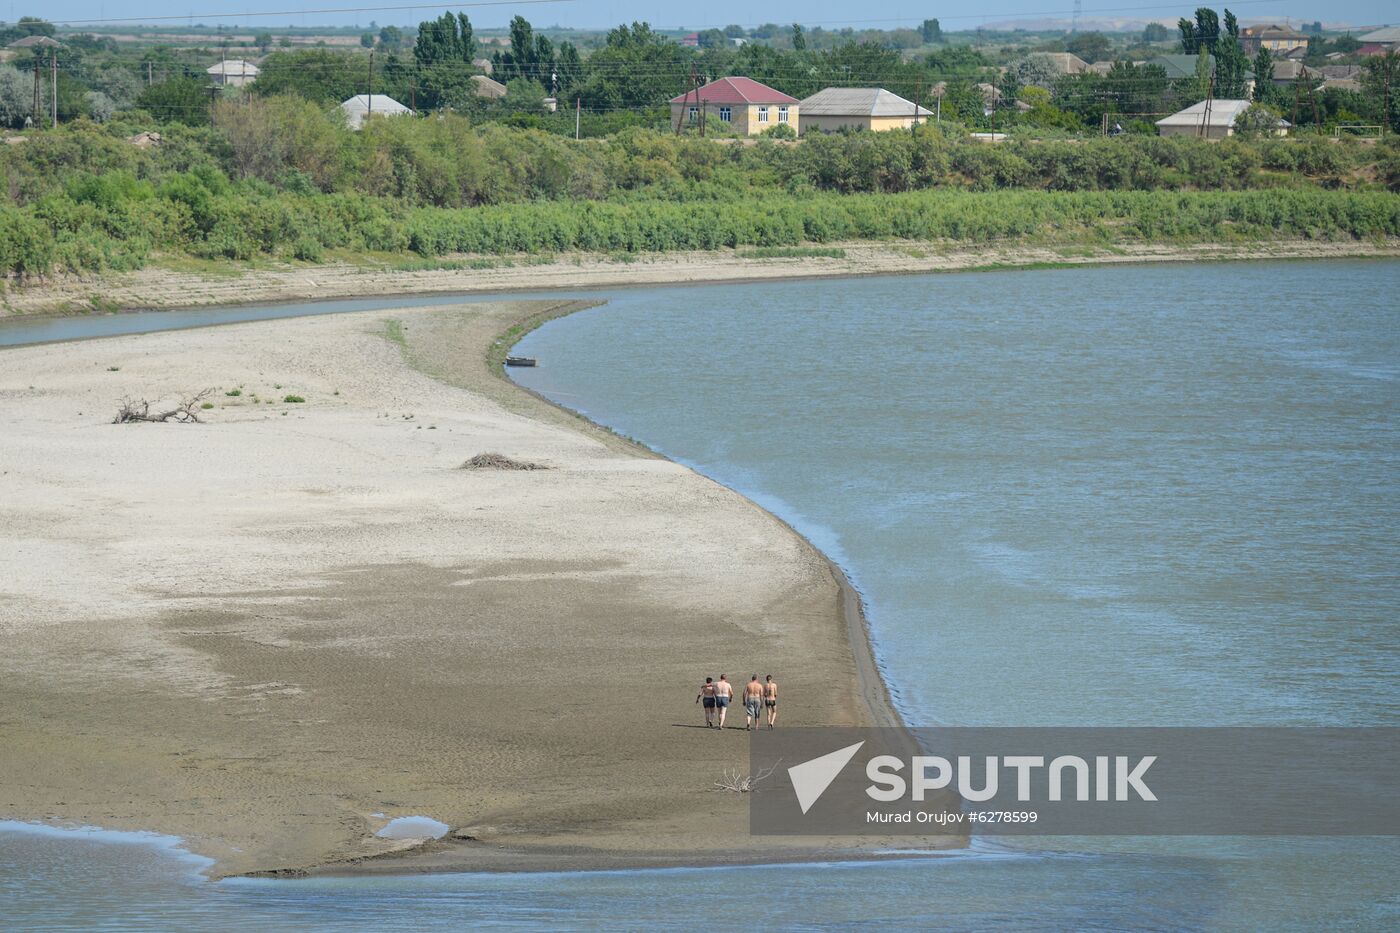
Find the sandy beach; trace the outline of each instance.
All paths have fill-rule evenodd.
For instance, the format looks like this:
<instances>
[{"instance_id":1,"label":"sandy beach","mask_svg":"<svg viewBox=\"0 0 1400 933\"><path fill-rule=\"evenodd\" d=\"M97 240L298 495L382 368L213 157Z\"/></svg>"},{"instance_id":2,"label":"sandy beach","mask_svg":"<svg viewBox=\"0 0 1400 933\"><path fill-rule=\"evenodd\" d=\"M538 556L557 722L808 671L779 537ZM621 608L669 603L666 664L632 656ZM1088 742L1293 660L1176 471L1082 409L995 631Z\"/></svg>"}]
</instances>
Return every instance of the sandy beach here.
<instances>
[{"instance_id":1,"label":"sandy beach","mask_svg":"<svg viewBox=\"0 0 1400 933\"><path fill-rule=\"evenodd\" d=\"M747 798L713 788L726 767L744 768L748 741L744 730L706 731L693 696L703 675L773 673L783 684L783 724L895 724L850 592L825 558L784 524L739 495L546 403L504 380L489 360L500 336L578 307L574 302L506 302L334 315L4 350L0 357L0 472L7 491L0 509L0 624L7 650L0 655L0 817L169 832L218 862L212 874L612 867L819 858L846 841L755 842L747 833ZM201 424L112 424L122 397L166 400L212 388ZM390 817L429 815L453 831L429 846L374 837ZM466 459L491 451L547 470L463 469Z\"/></svg>"},{"instance_id":2,"label":"sandy beach","mask_svg":"<svg viewBox=\"0 0 1400 933\"><path fill-rule=\"evenodd\" d=\"M595 254L501 257L441 257L441 268L406 271L387 261L336 262L319 265L265 262L253 265L222 262L193 267L188 263L87 277L60 276L0 291L0 317L19 314L77 314L126 309L171 308L321 298L432 293L494 293L514 291L577 290L635 285L696 284L736 281L948 272L982 268L1153 262L1185 262L1400 256L1400 243L1389 241L1276 240L1244 243L1077 245L1072 247L1017 244L888 243L864 242L835 244L845 255L753 258L750 251L681 252L613 257Z\"/></svg>"}]
</instances>

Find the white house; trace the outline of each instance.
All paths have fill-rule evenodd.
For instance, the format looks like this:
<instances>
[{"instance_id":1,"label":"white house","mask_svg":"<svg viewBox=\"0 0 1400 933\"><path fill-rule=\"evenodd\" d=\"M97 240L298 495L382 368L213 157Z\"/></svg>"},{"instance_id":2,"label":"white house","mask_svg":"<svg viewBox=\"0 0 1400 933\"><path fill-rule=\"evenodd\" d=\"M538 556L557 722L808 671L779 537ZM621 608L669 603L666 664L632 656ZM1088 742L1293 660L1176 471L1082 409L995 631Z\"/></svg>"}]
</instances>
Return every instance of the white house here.
<instances>
[{"instance_id":1,"label":"white house","mask_svg":"<svg viewBox=\"0 0 1400 933\"><path fill-rule=\"evenodd\" d=\"M916 120L923 123L933 112L883 88L850 88L828 87L801 101L800 106L804 128L830 132L845 129L863 129L878 131L911 128Z\"/></svg>"},{"instance_id":2,"label":"white house","mask_svg":"<svg viewBox=\"0 0 1400 933\"><path fill-rule=\"evenodd\" d=\"M254 82L261 70L253 63L240 59L221 61L207 68L206 72L210 75L212 83L217 86L243 87Z\"/></svg>"},{"instance_id":3,"label":"white house","mask_svg":"<svg viewBox=\"0 0 1400 933\"><path fill-rule=\"evenodd\" d=\"M373 94L375 95L357 95L343 102L340 107L346 116L347 125L352 129L357 130L361 128L365 119L373 115L397 116L411 115L415 112L387 95Z\"/></svg>"},{"instance_id":4,"label":"white house","mask_svg":"<svg viewBox=\"0 0 1400 933\"><path fill-rule=\"evenodd\" d=\"M1200 102L1156 122L1160 136L1196 136L1211 139L1222 139L1234 134L1236 120L1251 107L1252 102L1247 100L1213 99ZM1282 136L1289 126L1287 122L1280 119L1277 134Z\"/></svg>"}]
</instances>

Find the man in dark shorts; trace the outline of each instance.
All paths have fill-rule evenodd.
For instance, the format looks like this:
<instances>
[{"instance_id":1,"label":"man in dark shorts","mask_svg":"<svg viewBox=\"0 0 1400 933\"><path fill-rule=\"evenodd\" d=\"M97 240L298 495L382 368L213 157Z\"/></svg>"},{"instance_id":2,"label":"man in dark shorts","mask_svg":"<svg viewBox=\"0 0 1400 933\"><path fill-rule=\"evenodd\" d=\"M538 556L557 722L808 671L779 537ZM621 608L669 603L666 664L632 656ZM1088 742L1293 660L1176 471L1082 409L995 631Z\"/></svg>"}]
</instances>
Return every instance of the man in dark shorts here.
<instances>
[{"instance_id":1,"label":"man in dark shorts","mask_svg":"<svg viewBox=\"0 0 1400 933\"><path fill-rule=\"evenodd\" d=\"M712 677L707 677L701 687L695 702L703 704L706 727L713 728L716 703L716 688Z\"/></svg>"},{"instance_id":2,"label":"man in dark shorts","mask_svg":"<svg viewBox=\"0 0 1400 933\"><path fill-rule=\"evenodd\" d=\"M767 714L767 723L769 730L774 728L777 713L778 695L778 686L770 673L766 678L763 695Z\"/></svg>"}]
</instances>

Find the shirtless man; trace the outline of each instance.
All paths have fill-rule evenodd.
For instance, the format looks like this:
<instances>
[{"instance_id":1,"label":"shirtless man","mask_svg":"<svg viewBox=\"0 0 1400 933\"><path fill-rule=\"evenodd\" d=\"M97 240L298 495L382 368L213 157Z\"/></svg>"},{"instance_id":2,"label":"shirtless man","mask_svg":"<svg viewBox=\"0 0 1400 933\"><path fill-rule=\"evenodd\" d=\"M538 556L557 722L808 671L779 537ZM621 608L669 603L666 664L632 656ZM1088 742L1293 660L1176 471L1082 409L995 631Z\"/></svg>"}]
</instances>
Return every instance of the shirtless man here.
<instances>
[{"instance_id":1,"label":"shirtless man","mask_svg":"<svg viewBox=\"0 0 1400 933\"><path fill-rule=\"evenodd\" d=\"M778 687L771 674L768 674L763 689L763 697L767 715L767 723L769 730L774 728L777 713Z\"/></svg>"},{"instance_id":2,"label":"shirtless man","mask_svg":"<svg viewBox=\"0 0 1400 933\"><path fill-rule=\"evenodd\" d=\"M706 727L713 728L716 703L716 687L712 677L707 677L701 687L695 701L703 705Z\"/></svg>"},{"instance_id":3,"label":"shirtless man","mask_svg":"<svg viewBox=\"0 0 1400 933\"><path fill-rule=\"evenodd\" d=\"M744 702L746 713L746 730L756 729L760 723L765 687L759 681L758 674L753 674L750 681L746 685L744 691Z\"/></svg>"},{"instance_id":4,"label":"shirtless man","mask_svg":"<svg viewBox=\"0 0 1400 933\"><path fill-rule=\"evenodd\" d=\"M725 728L727 709L733 696L733 687L727 680L726 675L721 674L718 681L715 685L715 701L718 712L718 728Z\"/></svg>"}]
</instances>

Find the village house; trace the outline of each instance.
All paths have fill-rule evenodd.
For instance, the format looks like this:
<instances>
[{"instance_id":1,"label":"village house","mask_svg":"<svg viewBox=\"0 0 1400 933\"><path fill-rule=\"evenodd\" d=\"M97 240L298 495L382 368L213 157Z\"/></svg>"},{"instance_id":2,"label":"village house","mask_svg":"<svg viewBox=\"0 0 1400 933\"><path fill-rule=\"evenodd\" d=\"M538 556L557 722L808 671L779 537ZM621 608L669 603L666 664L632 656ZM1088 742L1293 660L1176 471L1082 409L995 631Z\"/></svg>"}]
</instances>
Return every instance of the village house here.
<instances>
[{"instance_id":1,"label":"village house","mask_svg":"<svg viewBox=\"0 0 1400 933\"><path fill-rule=\"evenodd\" d=\"M1387 26L1364 34L1356 38L1364 44L1356 54L1369 55L1383 54L1388 51L1400 50L1400 26Z\"/></svg>"},{"instance_id":2,"label":"village house","mask_svg":"<svg viewBox=\"0 0 1400 933\"><path fill-rule=\"evenodd\" d=\"M1270 24L1246 27L1240 30L1240 45L1245 54L1252 57L1262 48L1267 48L1273 53L1290 53L1296 49L1300 49L1304 55L1309 43L1309 37L1291 27Z\"/></svg>"},{"instance_id":3,"label":"village house","mask_svg":"<svg viewBox=\"0 0 1400 933\"><path fill-rule=\"evenodd\" d=\"M212 83L217 86L241 87L254 83L261 70L255 65L242 59L222 60L206 69Z\"/></svg>"},{"instance_id":4,"label":"village house","mask_svg":"<svg viewBox=\"0 0 1400 933\"><path fill-rule=\"evenodd\" d=\"M365 120L371 116L396 116L411 115L415 112L389 96L378 94L371 95L359 94L343 102L340 106L345 115L347 126L353 130L360 130Z\"/></svg>"},{"instance_id":5,"label":"village house","mask_svg":"<svg viewBox=\"0 0 1400 933\"><path fill-rule=\"evenodd\" d=\"M1191 136L1212 139L1222 139L1234 135L1236 120L1253 105L1250 100L1212 99L1197 103L1161 120L1155 121L1160 136ZM1279 120L1276 135L1285 135L1290 124L1286 121Z\"/></svg>"},{"instance_id":6,"label":"village house","mask_svg":"<svg viewBox=\"0 0 1400 933\"><path fill-rule=\"evenodd\" d=\"M504 98L507 94L507 86L485 75L474 75L469 78L472 85L475 96L491 100L498 100Z\"/></svg>"},{"instance_id":7,"label":"village house","mask_svg":"<svg viewBox=\"0 0 1400 933\"><path fill-rule=\"evenodd\" d=\"M802 120L806 131L834 132L845 129L861 129L879 131L912 128L916 119L921 123L933 115L931 111L883 88L832 88L824 89L800 102Z\"/></svg>"},{"instance_id":8,"label":"village house","mask_svg":"<svg viewBox=\"0 0 1400 933\"><path fill-rule=\"evenodd\" d=\"M494 71L494 64L490 59L482 57L472 59L472 66L486 75L491 75Z\"/></svg>"},{"instance_id":9,"label":"village house","mask_svg":"<svg viewBox=\"0 0 1400 933\"><path fill-rule=\"evenodd\" d=\"M725 77L670 99L672 126L699 126L702 114L708 130L721 133L734 132L746 136L753 136L775 127L785 125L798 132L800 100L746 77Z\"/></svg>"}]
</instances>

